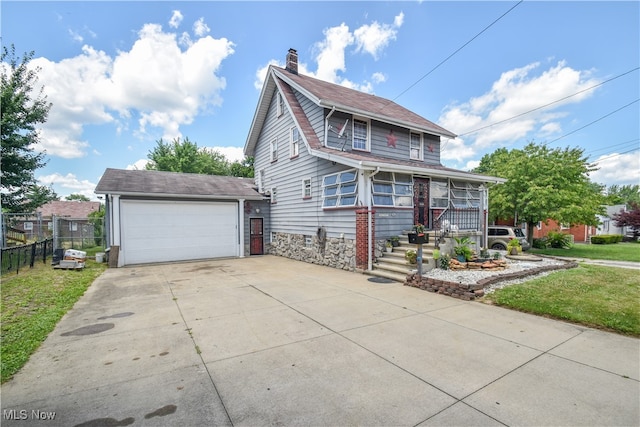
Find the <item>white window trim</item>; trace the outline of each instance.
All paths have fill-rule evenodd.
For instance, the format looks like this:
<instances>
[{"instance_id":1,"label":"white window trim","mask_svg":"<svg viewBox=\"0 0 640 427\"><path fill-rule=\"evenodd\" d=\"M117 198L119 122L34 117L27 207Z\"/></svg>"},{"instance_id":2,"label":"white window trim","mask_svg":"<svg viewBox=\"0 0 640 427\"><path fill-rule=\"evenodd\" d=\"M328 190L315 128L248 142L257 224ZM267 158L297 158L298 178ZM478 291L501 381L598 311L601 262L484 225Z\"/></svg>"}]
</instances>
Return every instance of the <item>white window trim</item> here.
<instances>
[{"instance_id":1,"label":"white window trim","mask_svg":"<svg viewBox=\"0 0 640 427\"><path fill-rule=\"evenodd\" d=\"M26 231L32 231L33 229L33 222L28 221L23 223L23 229Z\"/></svg>"},{"instance_id":2,"label":"white window trim","mask_svg":"<svg viewBox=\"0 0 640 427\"><path fill-rule=\"evenodd\" d=\"M322 205L323 209L349 208L357 205L359 198L359 193L358 174L356 169L349 169L337 173L329 174L322 177ZM342 182L338 180L342 175L348 173L354 173L355 177L353 180ZM342 188L342 184L355 185L353 192L342 194L341 190ZM336 187L336 195L325 196L325 188ZM337 176L336 183L327 185L325 185L325 179L331 176ZM341 204L343 195L349 198L353 197L354 199L353 204ZM326 206L324 202L328 199L336 199L336 204L331 206Z\"/></svg>"},{"instance_id":3,"label":"white window trim","mask_svg":"<svg viewBox=\"0 0 640 427\"><path fill-rule=\"evenodd\" d=\"M312 181L311 177L307 177L309 178L304 178L302 181L302 189L301 187L302 193L302 198L305 199L311 199L312 197ZM307 188L308 190L308 196L307 193Z\"/></svg>"},{"instance_id":4,"label":"white window trim","mask_svg":"<svg viewBox=\"0 0 640 427\"><path fill-rule=\"evenodd\" d=\"M274 138L270 141L270 158L271 162L274 162L278 160L278 142L277 138L278 137Z\"/></svg>"},{"instance_id":5,"label":"white window trim","mask_svg":"<svg viewBox=\"0 0 640 427\"><path fill-rule=\"evenodd\" d=\"M270 191L270 203L273 204L277 204L277 187L272 187Z\"/></svg>"},{"instance_id":6,"label":"white window trim","mask_svg":"<svg viewBox=\"0 0 640 427\"><path fill-rule=\"evenodd\" d=\"M256 176L256 179L258 187L258 191L259 193L263 193L264 192L265 184L265 170L261 168Z\"/></svg>"},{"instance_id":7,"label":"white window trim","mask_svg":"<svg viewBox=\"0 0 640 427\"><path fill-rule=\"evenodd\" d=\"M69 231L78 231L78 226L77 222L71 221L69 223Z\"/></svg>"},{"instance_id":8,"label":"white window trim","mask_svg":"<svg viewBox=\"0 0 640 427\"><path fill-rule=\"evenodd\" d=\"M413 160L423 160L424 158L424 138L422 133L418 132L410 131L409 136L410 159ZM412 135L416 135L419 136L419 140L418 155L417 157L413 156L413 155Z\"/></svg>"},{"instance_id":9,"label":"white window trim","mask_svg":"<svg viewBox=\"0 0 640 427\"><path fill-rule=\"evenodd\" d=\"M375 175L372 180L372 188L373 202L374 206L396 207L409 208L413 208L413 185L414 185L412 176L408 174L397 174L407 176L411 179L409 182L398 180L396 178L396 173L390 172L391 176L391 180L377 179ZM391 186L392 191L391 193L377 192L375 189L375 183L387 184ZM391 197L392 204L386 204L376 203L376 196L384 196ZM400 205L398 201L407 197L410 199L410 203L406 205ZM410 190L410 193L404 193L398 190L403 186L409 186Z\"/></svg>"},{"instance_id":10,"label":"white window trim","mask_svg":"<svg viewBox=\"0 0 640 427\"><path fill-rule=\"evenodd\" d=\"M371 127L370 120L365 118L359 117L353 117L352 124L352 150L365 151L369 152L371 145ZM356 135L355 129L356 122L362 122L366 124L366 133L365 148L355 148L355 133Z\"/></svg>"},{"instance_id":11,"label":"white window trim","mask_svg":"<svg viewBox=\"0 0 640 427\"><path fill-rule=\"evenodd\" d=\"M301 137L300 132L296 126L292 126L290 129L290 158L294 158L299 156L300 150L300 145ZM294 139L294 132L297 131L298 137L295 141Z\"/></svg>"}]
</instances>

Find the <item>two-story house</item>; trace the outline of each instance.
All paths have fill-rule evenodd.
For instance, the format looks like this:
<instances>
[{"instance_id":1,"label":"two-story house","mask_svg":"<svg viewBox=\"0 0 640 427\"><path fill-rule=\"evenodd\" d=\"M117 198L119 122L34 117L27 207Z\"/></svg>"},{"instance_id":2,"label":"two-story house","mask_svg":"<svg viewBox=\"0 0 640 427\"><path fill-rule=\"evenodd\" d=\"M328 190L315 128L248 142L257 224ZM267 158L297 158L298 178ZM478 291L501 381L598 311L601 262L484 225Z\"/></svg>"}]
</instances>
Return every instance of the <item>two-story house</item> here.
<instances>
[{"instance_id":1,"label":"two-story house","mask_svg":"<svg viewBox=\"0 0 640 427\"><path fill-rule=\"evenodd\" d=\"M375 255L381 250L387 238L411 229L414 224L423 224L430 230L457 230L475 236L480 244L486 218L486 183L505 182L499 178L474 174L445 167L439 162L442 142L456 135L392 101L299 74L297 51L289 49L285 69L274 66L269 67L244 149L245 155L254 157L256 184L260 193L271 196L269 253L349 270L371 270Z\"/></svg>"}]
</instances>

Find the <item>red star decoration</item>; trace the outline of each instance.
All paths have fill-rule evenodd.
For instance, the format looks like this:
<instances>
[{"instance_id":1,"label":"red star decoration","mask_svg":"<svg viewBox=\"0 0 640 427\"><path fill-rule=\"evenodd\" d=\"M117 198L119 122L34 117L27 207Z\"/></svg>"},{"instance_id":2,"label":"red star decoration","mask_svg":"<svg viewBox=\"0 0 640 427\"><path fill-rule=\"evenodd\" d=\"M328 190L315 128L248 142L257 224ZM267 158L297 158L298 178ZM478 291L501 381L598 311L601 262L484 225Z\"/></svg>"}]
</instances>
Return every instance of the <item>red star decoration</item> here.
<instances>
[{"instance_id":1,"label":"red star decoration","mask_svg":"<svg viewBox=\"0 0 640 427\"><path fill-rule=\"evenodd\" d=\"M396 144L397 138L394 134L392 129L390 132L387 136L386 138L387 140L387 146L390 147L396 148Z\"/></svg>"},{"instance_id":2,"label":"red star decoration","mask_svg":"<svg viewBox=\"0 0 640 427\"><path fill-rule=\"evenodd\" d=\"M428 150L431 152L435 151L434 150L434 148L433 144L429 144L428 146Z\"/></svg>"}]
</instances>

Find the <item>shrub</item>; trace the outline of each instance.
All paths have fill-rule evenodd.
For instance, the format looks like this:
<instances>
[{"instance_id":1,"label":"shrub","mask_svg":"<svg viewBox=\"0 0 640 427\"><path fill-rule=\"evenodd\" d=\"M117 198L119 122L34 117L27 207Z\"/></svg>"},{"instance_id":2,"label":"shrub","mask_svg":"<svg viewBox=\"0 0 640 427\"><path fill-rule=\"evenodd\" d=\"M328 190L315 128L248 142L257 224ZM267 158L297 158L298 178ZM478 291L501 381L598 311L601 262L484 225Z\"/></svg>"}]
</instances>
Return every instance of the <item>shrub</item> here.
<instances>
[{"instance_id":1,"label":"shrub","mask_svg":"<svg viewBox=\"0 0 640 427\"><path fill-rule=\"evenodd\" d=\"M546 249L548 246L548 242L546 237L542 237L544 238L534 238L533 241L533 248L540 249Z\"/></svg>"},{"instance_id":2,"label":"shrub","mask_svg":"<svg viewBox=\"0 0 640 427\"><path fill-rule=\"evenodd\" d=\"M446 254L439 258L440 268L444 270L448 270L450 266L450 256Z\"/></svg>"},{"instance_id":3,"label":"shrub","mask_svg":"<svg viewBox=\"0 0 640 427\"><path fill-rule=\"evenodd\" d=\"M548 247L555 248L562 248L567 249L571 247L571 235L558 232L552 232L554 231L548 233L547 237L547 243Z\"/></svg>"},{"instance_id":4,"label":"shrub","mask_svg":"<svg viewBox=\"0 0 640 427\"><path fill-rule=\"evenodd\" d=\"M623 236L621 235L599 235L597 236L592 236L591 239L591 243L594 244L614 244L622 241Z\"/></svg>"}]
</instances>

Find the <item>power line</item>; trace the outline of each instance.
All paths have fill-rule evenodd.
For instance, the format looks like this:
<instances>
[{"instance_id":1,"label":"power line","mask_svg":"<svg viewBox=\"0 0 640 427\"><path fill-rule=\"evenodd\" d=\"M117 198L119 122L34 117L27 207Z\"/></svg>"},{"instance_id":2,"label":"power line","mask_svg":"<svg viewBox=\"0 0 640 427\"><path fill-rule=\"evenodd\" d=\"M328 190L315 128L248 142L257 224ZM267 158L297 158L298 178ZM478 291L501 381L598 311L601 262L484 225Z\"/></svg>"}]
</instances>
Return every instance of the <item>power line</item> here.
<instances>
[{"instance_id":1,"label":"power line","mask_svg":"<svg viewBox=\"0 0 640 427\"><path fill-rule=\"evenodd\" d=\"M589 151L588 153L584 153L586 154L590 157L594 152L609 150L615 147L626 145L632 143L639 141L640 141L639 137L635 139L626 141L621 143L610 145L604 148L597 149Z\"/></svg>"},{"instance_id":2,"label":"power line","mask_svg":"<svg viewBox=\"0 0 640 427\"><path fill-rule=\"evenodd\" d=\"M625 108L626 108L639 101L640 101L640 98L639 98L601 117L587 124L568 133L545 143L542 145L548 145L559 140L575 133L610 116Z\"/></svg>"},{"instance_id":3,"label":"power line","mask_svg":"<svg viewBox=\"0 0 640 427\"><path fill-rule=\"evenodd\" d=\"M613 154L609 156L603 157L591 163L597 164L599 162L613 158L636 151L640 150L640 147L635 147L635 148L619 153Z\"/></svg>"},{"instance_id":4,"label":"power line","mask_svg":"<svg viewBox=\"0 0 640 427\"><path fill-rule=\"evenodd\" d=\"M433 68L425 74L394 98L391 100L394 101L414 87L425 78L428 76L446 62L464 48L495 24L522 3L525 0L521 0L487 26L473 37L439 63Z\"/></svg>"},{"instance_id":5,"label":"power line","mask_svg":"<svg viewBox=\"0 0 640 427\"><path fill-rule=\"evenodd\" d=\"M640 69L640 67L637 67L626 72L595 85L559 99L549 103L511 117L479 128L468 132L463 133L458 135L458 137L464 136L475 133L493 126L495 126L536 111L547 107L583 93L589 91L614 80Z\"/></svg>"}]
</instances>

